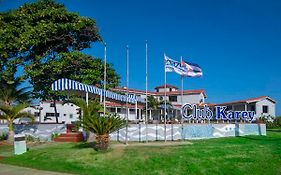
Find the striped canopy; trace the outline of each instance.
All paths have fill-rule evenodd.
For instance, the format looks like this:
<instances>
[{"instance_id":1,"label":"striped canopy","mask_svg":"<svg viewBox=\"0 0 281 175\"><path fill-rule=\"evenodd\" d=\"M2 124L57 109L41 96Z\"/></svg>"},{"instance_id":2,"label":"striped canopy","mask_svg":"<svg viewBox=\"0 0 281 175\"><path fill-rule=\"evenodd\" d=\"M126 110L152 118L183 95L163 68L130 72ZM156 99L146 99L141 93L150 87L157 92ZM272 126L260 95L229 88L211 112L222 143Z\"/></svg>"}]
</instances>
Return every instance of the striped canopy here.
<instances>
[{"instance_id":1,"label":"striped canopy","mask_svg":"<svg viewBox=\"0 0 281 175\"><path fill-rule=\"evenodd\" d=\"M139 97L134 94L129 94L128 97L126 95L122 95L117 93L102 89L94 86L88 85L72 80L66 78L62 78L55 81L51 86L53 91L62 91L73 90L86 92L91 93L97 95L105 96L107 98L124 102L128 101L130 103L134 103L139 102L144 103L145 101L144 99Z\"/></svg>"}]
</instances>

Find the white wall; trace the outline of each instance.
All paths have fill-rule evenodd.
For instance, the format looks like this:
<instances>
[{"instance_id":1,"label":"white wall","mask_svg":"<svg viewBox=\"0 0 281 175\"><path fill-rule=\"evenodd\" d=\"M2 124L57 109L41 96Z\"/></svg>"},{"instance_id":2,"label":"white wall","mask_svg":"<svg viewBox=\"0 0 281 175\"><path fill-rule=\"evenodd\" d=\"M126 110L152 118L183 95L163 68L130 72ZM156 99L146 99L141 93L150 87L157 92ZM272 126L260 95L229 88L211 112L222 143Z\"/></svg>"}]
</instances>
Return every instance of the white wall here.
<instances>
[{"instance_id":1,"label":"white wall","mask_svg":"<svg viewBox=\"0 0 281 175\"><path fill-rule=\"evenodd\" d=\"M59 118L58 116L59 123L65 122L66 123L70 123L79 119L79 114L77 114L77 110L79 107L73 104L69 103L63 104L59 102L56 103L57 112L59 113ZM54 107L51 107L51 102L44 102L40 104L40 107L42 107L41 114L41 122L44 123L55 123L56 121L56 116L50 117L49 116L47 120L44 120L46 113L55 113ZM71 117L72 114L72 119Z\"/></svg>"},{"instance_id":2,"label":"white wall","mask_svg":"<svg viewBox=\"0 0 281 175\"><path fill-rule=\"evenodd\" d=\"M201 99L203 103L205 102L204 95L201 93L199 94L183 95L183 104L188 103L195 104L199 104ZM177 104L181 104L181 95L178 95L177 98ZM172 104L174 104L173 102Z\"/></svg>"},{"instance_id":3,"label":"white wall","mask_svg":"<svg viewBox=\"0 0 281 175\"><path fill-rule=\"evenodd\" d=\"M275 103L274 103L271 101L267 99L264 99L256 103L256 116L259 117L263 115L267 116L269 116L267 115L276 116L275 105L276 107ZM264 105L268 106L268 113L262 113L262 106Z\"/></svg>"}]
</instances>

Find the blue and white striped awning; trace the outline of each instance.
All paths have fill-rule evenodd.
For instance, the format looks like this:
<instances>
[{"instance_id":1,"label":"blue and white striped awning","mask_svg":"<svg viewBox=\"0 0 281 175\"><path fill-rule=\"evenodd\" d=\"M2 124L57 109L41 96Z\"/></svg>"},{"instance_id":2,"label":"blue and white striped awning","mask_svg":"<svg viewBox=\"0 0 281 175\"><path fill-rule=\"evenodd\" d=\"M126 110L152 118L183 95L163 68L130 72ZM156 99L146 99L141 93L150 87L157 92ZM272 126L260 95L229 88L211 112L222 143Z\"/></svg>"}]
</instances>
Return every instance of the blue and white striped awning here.
<instances>
[{"instance_id":1,"label":"blue and white striped awning","mask_svg":"<svg viewBox=\"0 0 281 175\"><path fill-rule=\"evenodd\" d=\"M124 102L128 101L130 103L134 103L139 102L144 103L145 101L144 99L139 97L134 94L129 94L128 97L126 95L122 95L117 93L102 89L98 88L94 86L88 85L72 80L64 78L57 80L51 85L53 91L60 91L73 90L86 92L98 95L105 96L106 98L110 98L115 100Z\"/></svg>"}]
</instances>

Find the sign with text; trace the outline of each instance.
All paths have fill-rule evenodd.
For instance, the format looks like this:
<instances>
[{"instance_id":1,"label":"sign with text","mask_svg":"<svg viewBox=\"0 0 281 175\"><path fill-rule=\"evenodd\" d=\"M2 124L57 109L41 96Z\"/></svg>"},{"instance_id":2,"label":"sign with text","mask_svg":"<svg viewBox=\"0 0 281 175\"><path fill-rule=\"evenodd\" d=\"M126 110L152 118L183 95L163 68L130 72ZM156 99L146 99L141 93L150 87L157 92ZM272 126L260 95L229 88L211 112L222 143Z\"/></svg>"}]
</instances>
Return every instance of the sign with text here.
<instances>
[{"instance_id":1,"label":"sign with text","mask_svg":"<svg viewBox=\"0 0 281 175\"><path fill-rule=\"evenodd\" d=\"M227 107L225 106L213 106L215 107L213 109L211 109L206 105L203 106L205 107L201 107L197 106L199 105L186 103L186 104L182 106L182 114L184 119L203 120L213 120L211 119L220 120L226 120L233 121L237 120L252 121L254 118L255 112L253 111L239 111L227 110Z\"/></svg>"}]
</instances>

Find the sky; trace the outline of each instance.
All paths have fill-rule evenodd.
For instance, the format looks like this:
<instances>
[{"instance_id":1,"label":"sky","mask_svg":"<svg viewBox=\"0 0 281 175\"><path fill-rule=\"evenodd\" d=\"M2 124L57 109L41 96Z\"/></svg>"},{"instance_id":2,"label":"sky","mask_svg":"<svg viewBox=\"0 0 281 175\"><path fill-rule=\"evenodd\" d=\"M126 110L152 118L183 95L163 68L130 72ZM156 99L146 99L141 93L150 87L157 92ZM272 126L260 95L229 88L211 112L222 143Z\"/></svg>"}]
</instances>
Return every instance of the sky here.
<instances>
[{"instance_id":1,"label":"sky","mask_svg":"<svg viewBox=\"0 0 281 175\"><path fill-rule=\"evenodd\" d=\"M197 89L204 89L208 97L206 101L212 103L218 103L267 95L277 101L277 115L281 115L281 92L281 0L234 0L230 1L220 0L161 0L110 0L58 0L65 5L68 10L95 19L101 35L107 44L107 61L112 63L121 77L121 86L126 86L126 45L129 45L129 87L145 90L145 41L148 41L148 87L152 92L155 86L164 84L164 69L163 56L165 52L171 59L180 60L181 56L187 61L199 64L203 70L204 77L198 78L184 78L184 89L188 90ZM5 11L12 8L17 8L25 2L31 2L24 0L0 0L0 11ZM93 43L91 48L83 51L95 57L104 58L104 49L102 43ZM180 76L175 73L167 73L167 83L180 87Z\"/></svg>"}]
</instances>

